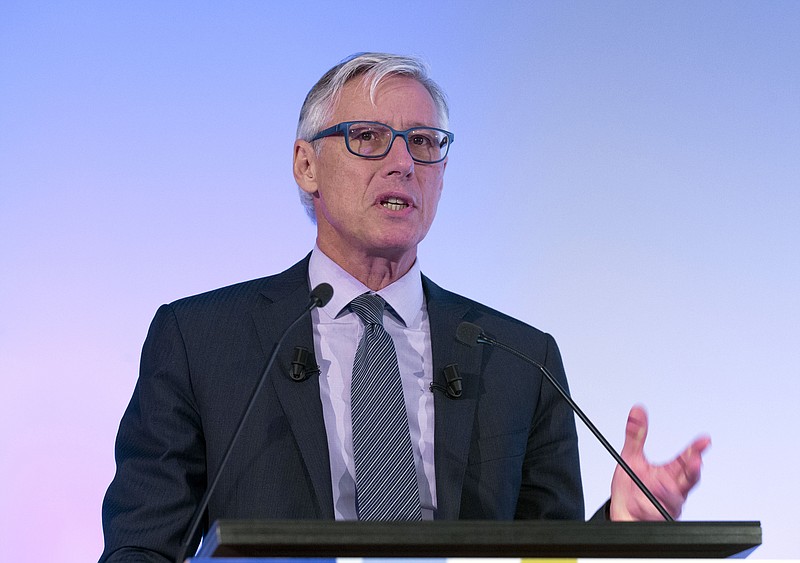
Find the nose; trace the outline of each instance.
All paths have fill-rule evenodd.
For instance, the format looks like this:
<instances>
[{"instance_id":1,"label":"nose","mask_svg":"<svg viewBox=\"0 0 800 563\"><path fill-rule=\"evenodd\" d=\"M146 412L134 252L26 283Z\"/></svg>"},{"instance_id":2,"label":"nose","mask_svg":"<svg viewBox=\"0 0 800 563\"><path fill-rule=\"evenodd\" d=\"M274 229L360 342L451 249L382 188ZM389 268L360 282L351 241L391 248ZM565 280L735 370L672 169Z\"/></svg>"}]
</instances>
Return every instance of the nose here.
<instances>
[{"instance_id":1,"label":"nose","mask_svg":"<svg viewBox=\"0 0 800 563\"><path fill-rule=\"evenodd\" d=\"M397 174L403 177L410 176L414 171L415 163L409 152L406 140L400 136L396 136L393 140L389 150L385 157L386 171L387 176Z\"/></svg>"}]
</instances>

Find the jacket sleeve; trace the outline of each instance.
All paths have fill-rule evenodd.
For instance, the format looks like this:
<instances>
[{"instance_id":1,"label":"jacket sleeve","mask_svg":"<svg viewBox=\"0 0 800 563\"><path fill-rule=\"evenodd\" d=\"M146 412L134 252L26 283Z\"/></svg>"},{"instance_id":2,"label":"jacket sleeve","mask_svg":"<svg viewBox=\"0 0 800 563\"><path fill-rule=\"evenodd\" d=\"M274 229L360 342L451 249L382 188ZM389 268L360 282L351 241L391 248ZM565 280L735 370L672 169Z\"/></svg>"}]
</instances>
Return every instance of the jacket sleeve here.
<instances>
[{"instance_id":1,"label":"jacket sleeve","mask_svg":"<svg viewBox=\"0 0 800 563\"><path fill-rule=\"evenodd\" d=\"M585 518L576 429L572 410L550 382L542 375L538 401L528 439L527 449L522 470L522 479L515 519L564 519L581 520ZM547 346L544 365L564 388L568 390L567 381L559 351L555 341L550 335L546 335Z\"/></svg>"},{"instance_id":2,"label":"jacket sleeve","mask_svg":"<svg viewBox=\"0 0 800 563\"><path fill-rule=\"evenodd\" d=\"M102 513L105 547L100 561L174 561L191 518L206 486L205 449L201 424L191 384L189 365L182 335L173 308L164 304L156 314L143 347L139 377L132 398L123 416L117 436L115 452L117 471L104 499Z\"/></svg>"}]
</instances>

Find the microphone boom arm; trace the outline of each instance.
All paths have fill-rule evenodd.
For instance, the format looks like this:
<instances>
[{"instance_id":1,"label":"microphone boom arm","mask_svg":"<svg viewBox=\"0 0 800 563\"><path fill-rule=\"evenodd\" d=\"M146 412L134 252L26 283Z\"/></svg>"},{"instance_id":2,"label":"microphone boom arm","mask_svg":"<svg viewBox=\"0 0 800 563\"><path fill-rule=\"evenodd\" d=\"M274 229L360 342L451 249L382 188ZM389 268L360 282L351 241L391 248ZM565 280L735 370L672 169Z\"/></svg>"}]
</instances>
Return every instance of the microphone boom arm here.
<instances>
[{"instance_id":1,"label":"microphone boom arm","mask_svg":"<svg viewBox=\"0 0 800 563\"><path fill-rule=\"evenodd\" d=\"M211 497L218 483L233 449L252 410L255 403L273 365L277 355L288 335L314 308L325 306L330 300L333 294L333 289L328 283L321 283L311 291L309 303L302 312L284 331L272 350L266 365L254 389L223 455L217 472L214 478L207 488L200 502L195 511L194 516L181 544L179 553L175 563L182 563L185 557L194 536L197 532Z\"/></svg>"},{"instance_id":2,"label":"microphone boom arm","mask_svg":"<svg viewBox=\"0 0 800 563\"><path fill-rule=\"evenodd\" d=\"M481 344L488 344L502 349L538 368L584 423L636 485L659 512L666 521L674 521L674 519L620 455L606 439L545 366L522 353L502 343L487 336L481 331L477 338L477 342Z\"/></svg>"}]
</instances>

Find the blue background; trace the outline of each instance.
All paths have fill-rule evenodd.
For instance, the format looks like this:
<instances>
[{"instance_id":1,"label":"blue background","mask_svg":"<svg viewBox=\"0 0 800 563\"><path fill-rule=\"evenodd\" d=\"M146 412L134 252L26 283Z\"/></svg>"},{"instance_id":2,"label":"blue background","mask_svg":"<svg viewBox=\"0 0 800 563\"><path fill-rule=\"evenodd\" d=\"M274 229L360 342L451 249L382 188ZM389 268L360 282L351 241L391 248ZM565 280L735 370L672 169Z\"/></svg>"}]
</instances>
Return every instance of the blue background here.
<instances>
[{"instance_id":1,"label":"blue background","mask_svg":"<svg viewBox=\"0 0 800 563\"><path fill-rule=\"evenodd\" d=\"M423 271L434 280L554 334L561 347L575 399L619 448L629 406L641 401L652 415L647 454L665 462L701 431L713 436L702 482L685 507L686 520L763 520L764 542L756 557L800 557L796 528L800 364L800 2L757 2L284 2L3 2L0 6L0 377L0 518L4 558L17 561L88 561L101 552L100 503L114 470L113 445L117 425L134 386L141 343L157 305L190 294L279 271L309 252L316 233L299 205L290 168L299 104L322 73L352 51L379 50L422 55L450 96L453 144L439 215L419 254ZM581 428L582 469L588 512L607 498L613 462Z\"/></svg>"}]
</instances>

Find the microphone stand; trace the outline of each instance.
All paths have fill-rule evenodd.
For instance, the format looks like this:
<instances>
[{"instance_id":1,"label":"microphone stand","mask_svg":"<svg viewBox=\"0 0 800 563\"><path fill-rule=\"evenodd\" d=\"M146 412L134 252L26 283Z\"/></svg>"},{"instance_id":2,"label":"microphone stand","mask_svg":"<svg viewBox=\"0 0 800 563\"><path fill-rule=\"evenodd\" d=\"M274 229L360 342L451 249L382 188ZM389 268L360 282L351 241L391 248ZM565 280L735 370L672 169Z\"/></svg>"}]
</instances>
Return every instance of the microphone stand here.
<instances>
[{"instance_id":1,"label":"microphone stand","mask_svg":"<svg viewBox=\"0 0 800 563\"><path fill-rule=\"evenodd\" d=\"M624 460L596 427L588 417L544 365L522 353L488 336L476 325L466 322L459 326L459 335L467 330L462 331L460 326L472 325L466 329L471 331L476 329L480 331L475 338L475 342L498 347L538 368L594 435L658 511L666 521L674 522L674 519Z\"/></svg>"},{"instance_id":2,"label":"microphone stand","mask_svg":"<svg viewBox=\"0 0 800 563\"><path fill-rule=\"evenodd\" d=\"M186 553L193 538L198 529L213 492L227 463L233 448L253 407L280 349L287 336L296 325L314 308L323 306L329 302L333 294L333 289L328 283L322 283L312 290L309 303L304 310L289 326L284 332L274 347L264 370L236 427L234 434L227 447L220 463L216 475L204 494L200 503L196 509L190 526L181 544L181 548L175 563L183 563Z\"/></svg>"}]
</instances>

